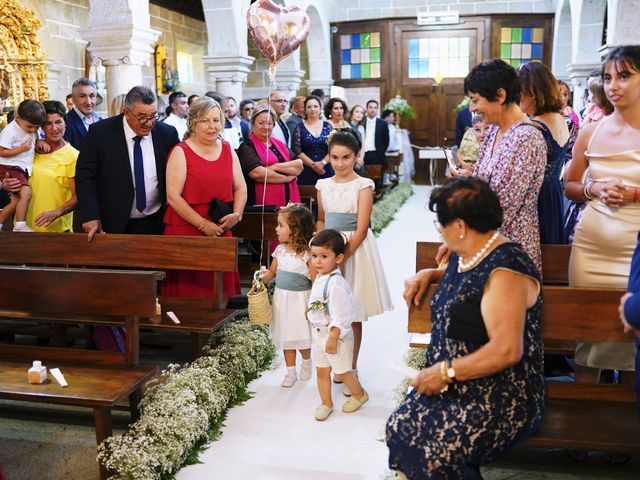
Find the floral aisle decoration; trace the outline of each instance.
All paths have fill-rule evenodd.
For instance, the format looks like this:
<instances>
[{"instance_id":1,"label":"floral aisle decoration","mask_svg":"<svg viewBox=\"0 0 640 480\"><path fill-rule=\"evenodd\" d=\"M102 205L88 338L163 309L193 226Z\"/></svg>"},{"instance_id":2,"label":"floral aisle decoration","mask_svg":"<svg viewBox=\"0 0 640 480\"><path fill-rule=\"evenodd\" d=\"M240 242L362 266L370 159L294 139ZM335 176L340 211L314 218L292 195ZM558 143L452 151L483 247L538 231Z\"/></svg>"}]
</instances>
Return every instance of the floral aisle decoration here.
<instances>
[{"instance_id":1,"label":"floral aisle decoration","mask_svg":"<svg viewBox=\"0 0 640 480\"><path fill-rule=\"evenodd\" d=\"M399 95L397 95L389 101L384 107L384 109L392 110L396 115L398 117L402 117L406 118L410 120L414 120L416 116L415 110L413 108L407 101Z\"/></svg>"},{"instance_id":2,"label":"floral aisle decoration","mask_svg":"<svg viewBox=\"0 0 640 480\"><path fill-rule=\"evenodd\" d=\"M412 186L408 183L400 183L381 199L374 204L371 216L371 226L373 234L378 236L381 232L394 218L397 211L413 193Z\"/></svg>"},{"instance_id":3,"label":"floral aisle decoration","mask_svg":"<svg viewBox=\"0 0 640 480\"><path fill-rule=\"evenodd\" d=\"M466 95L461 102L454 107L453 112L456 113L470 106L470 98Z\"/></svg>"},{"instance_id":4,"label":"floral aisle decoration","mask_svg":"<svg viewBox=\"0 0 640 480\"><path fill-rule=\"evenodd\" d=\"M216 438L228 409L250 398L245 386L271 364L275 356L275 348L272 344L267 326L251 324L244 318L234 321L211 335L201 357L184 366L170 365L148 388L141 403L141 416L125 434L110 437L99 447L98 460L104 462L111 475L109 479L146 480L171 478L178 469L187 464L197 462L197 455L205 445Z\"/></svg>"}]
</instances>

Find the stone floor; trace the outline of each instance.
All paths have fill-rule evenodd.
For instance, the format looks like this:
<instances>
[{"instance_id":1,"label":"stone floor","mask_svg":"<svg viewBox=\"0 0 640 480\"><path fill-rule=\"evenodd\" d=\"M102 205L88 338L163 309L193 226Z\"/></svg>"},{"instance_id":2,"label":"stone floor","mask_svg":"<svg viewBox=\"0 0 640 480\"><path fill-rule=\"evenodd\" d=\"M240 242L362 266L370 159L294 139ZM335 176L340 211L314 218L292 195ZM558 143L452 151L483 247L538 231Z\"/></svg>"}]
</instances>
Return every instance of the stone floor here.
<instances>
[{"instance_id":1,"label":"stone floor","mask_svg":"<svg viewBox=\"0 0 640 480\"><path fill-rule=\"evenodd\" d=\"M297 383L293 388L285 390L279 386L284 369L279 365L249 385L255 397L230 412L222 438L201 455L202 464L184 468L177 475L178 480L212 479L217 480L245 479L266 480L378 480L385 477L387 449L380 439L384 424L395 403L390 394L401 379L388 365L401 359L407 348L406 309L401 298L402 280L411 274L415 263L415 240L436 240L431 214L425 207L428 191L427 187L415 187L416 193L397 215L397 220L386 229L378 240L395 307L394 311L372 319L365 325L360 377L372 400L360 411L350 416L337 410L325 423L313 421L312 414L318 400L314 381ZM95 462L95 445L90 410L58 409L4 401L0 405L0 462L8 480L92 480L98 478ZM489 480L517 480L640 479L640 456L635 456L626 465L614 466L605 463L603 455L594 453L584 462L579 463L570 459L563 450L545 450L520 447L496 463L482 468L483 476ZM164 363L173 355L182 355L177 361L185 360L188 350L145 349L147 362ZM126 424L125 412L116 412L115 427L122 429ZM334 400L338 408L343 402L339 387L334 387Z\"/></svg>"}]
</instances>

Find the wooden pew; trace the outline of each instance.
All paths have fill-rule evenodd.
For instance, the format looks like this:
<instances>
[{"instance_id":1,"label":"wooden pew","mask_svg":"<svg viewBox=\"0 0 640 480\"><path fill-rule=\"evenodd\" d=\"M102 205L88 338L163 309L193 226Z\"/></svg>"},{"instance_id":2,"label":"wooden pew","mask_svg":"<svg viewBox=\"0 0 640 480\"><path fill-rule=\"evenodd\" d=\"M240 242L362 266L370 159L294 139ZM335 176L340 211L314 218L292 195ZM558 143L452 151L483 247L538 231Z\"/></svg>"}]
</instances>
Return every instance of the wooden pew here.
<instances>
[{"instance_id":1,"label":"wooden pew","mask_svg":"<svg viewBox=\"0 0 640 480\"><path fill-rule=\"evenodd\" d=\"M262 265L269 267L270 261L270 241L277 241L277 237L275 229L277 225L277 212L272 211L258 212L248 212L244 211L243 220L236 225L233 229L233 233L237 238L252 242L257 245L262 241ZM245 287L250 286L254 271L259 269L259 262L254 260L249 255L239 259L239 268L241 279L241 284Z\"/></svg>"},{"instance_id":2,"label":"wooden pew","mask_svg":"<svg viewBox=\"0 0 640 480\"><path fill-rule=\"evenodd\" d=\"M300 195L302 203L306 205L309 209L309 210L313 212L313 208L316 203L317 205L317 191L314 185L298 185L298 188Z\"/></svg>"},{"instance_id":3,"label":"wooden pew","mask_svg":"<svg viewBox=\"0 0 640 480\"><path fill-rule=\"evenodd\" d=\"M387 168L385 169L385 173L387 173L395 175L395 180L392 180L392 188L396 186L399 182L400 174L400 166L403 161L403 154L399 152L395 152L393 153L386 153Z\"/></svg>"},{"instance_id":4,"label":"wooden pew","mask_svg":"<svg viewBox=\"0 0 640 480\"><path fill-rule=\"evenodd\" d=\"M67 322L125 326L127 334L124 353L65 348L25 346L0 344L0 398L93 408L97 444L112 435L111 410L119 400L128 398L133 421L137 418L141 386L156 374L157 366L138 366L138 330L141 318L154 318L158 281L165 275L160 272L32 267L0 266L0 315L10 315L14 318L38 318L53 322ZM45 384L28 384L27 371L33 360L40 360L49 368L60 368L68 383L68 387L63 388L50 376ZM107 479L107 473L104 466L100 464L100 479ZM17 235L23 237L36 237L41 234Z\"/></svg>"},{"instance_id":5,"label":"wooden pew","mask_svg":"<svg viewBox=\"0 0 640 480\"><path fill-rule=\"evenodd\" d=\"M237 271L237 238L100 234L95 236L92 242L88 242L86 234L38 233L34 235L2 234L2 244L4 248L0 250L0 264L56 265L129 268L153 270L199 270L210 271L215 283L210 298L188 298L160 297L162 316L141 320L141 327L187 332L191 334L193 355L198 356L204 342L213 329L219 328L223 323L235 315L236 310L223 308L222 289L222 271ZM167 315L167 311L173 311L181 323L176 324Z\"/></svg>"},{"instance_id":6,"label":"wooden pew","mask_svg":"<svg viewBox=\"0 0 640 480\"><path fill-rule=\"evenodd\" d=\"M573 382L557 382L547 381L546 386L545 414L543 423L537 434L529 439L527 443L534 446L636 453L640 451L640 423L637 419L636 402L634 388L624 385L586 384ZM570 246L566 245L543 246L543 290L542 335L546 353L549 345L575 345L576 341L606 341L624 343L635 341L631 335L625 335L622 330L617 309L624 289L595 289L571 287L567 285L567 271ZM412 306L409 311L409 332L427 333L431 331L430 301L438 286L432 284L420 306ZM435 265L433 255L439 244L421 242L417 247L417 268L429 268Z\"/></svg>"},{"instance_id":7,"label":"wooden pew","mask_svg":"<svg viewBox=\"0 0 640 480\"><path fill-rule=\"evenodd\" d=\"M375 184L374 201L380 199L384 194L386 190L382 183L383 179L383 165L379 164L365 164L365 169L360 175L366 178L369 178L373 180Z\"/></svg>"}]
</instances>

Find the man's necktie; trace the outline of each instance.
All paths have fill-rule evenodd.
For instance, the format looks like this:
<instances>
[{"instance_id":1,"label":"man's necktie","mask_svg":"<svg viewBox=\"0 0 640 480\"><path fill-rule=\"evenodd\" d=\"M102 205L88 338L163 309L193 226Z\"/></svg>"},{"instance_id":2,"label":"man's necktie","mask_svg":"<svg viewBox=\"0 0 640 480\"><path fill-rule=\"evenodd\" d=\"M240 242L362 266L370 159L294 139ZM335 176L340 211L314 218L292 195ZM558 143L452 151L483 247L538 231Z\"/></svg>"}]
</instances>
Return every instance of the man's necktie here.
<instances>
[{"instance_id":1,"label":"man's necktie","mask_svg":"<svg viewBox=\"0 0 640 480\"><path fill-rule=\"evenodd\" d=\"M143 212L146 207L146 194L144 176L144 166L142 150L140 143L143 137L139 136L133 137L134 143L134 147L133 151L134 161L135 193L136 197L136 207L139 212Z\"/></svg>"}]
</instances>

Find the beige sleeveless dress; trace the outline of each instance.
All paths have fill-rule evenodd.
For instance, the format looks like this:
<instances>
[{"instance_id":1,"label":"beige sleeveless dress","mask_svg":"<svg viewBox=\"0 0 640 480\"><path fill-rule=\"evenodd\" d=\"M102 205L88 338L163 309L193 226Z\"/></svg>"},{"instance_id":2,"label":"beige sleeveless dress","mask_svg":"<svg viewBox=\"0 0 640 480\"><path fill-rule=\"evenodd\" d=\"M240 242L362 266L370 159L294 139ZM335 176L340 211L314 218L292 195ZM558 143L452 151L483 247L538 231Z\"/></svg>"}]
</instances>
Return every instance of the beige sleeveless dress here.
<instances>
[{"instance_id":1,"label":"beige sleeveless dress","mask_svg":"<svg viewBox=\"0 0 640 480\"><path fill-rule=\"evenodd\" d=\"M577 226L569 263L569 285L581 287L626 288L629 274L632 255L637 243L637 239L640 228L640 203L625 204L618 208L609 207L595 197L588 202L582 218ZM589 173L591 181L604 181L619 179L626 185L640 188L640 150L633 150L607 155L591 153L591 144L602 124L608 120L604 118L594 132L588 145L585 154L589 161ZM577 346L575 360L577 364L594 368L633 371L635 364L635 347L633 343L625 344L606 342L598 343L582 343Z\"/></svg>"}]
</instances>

